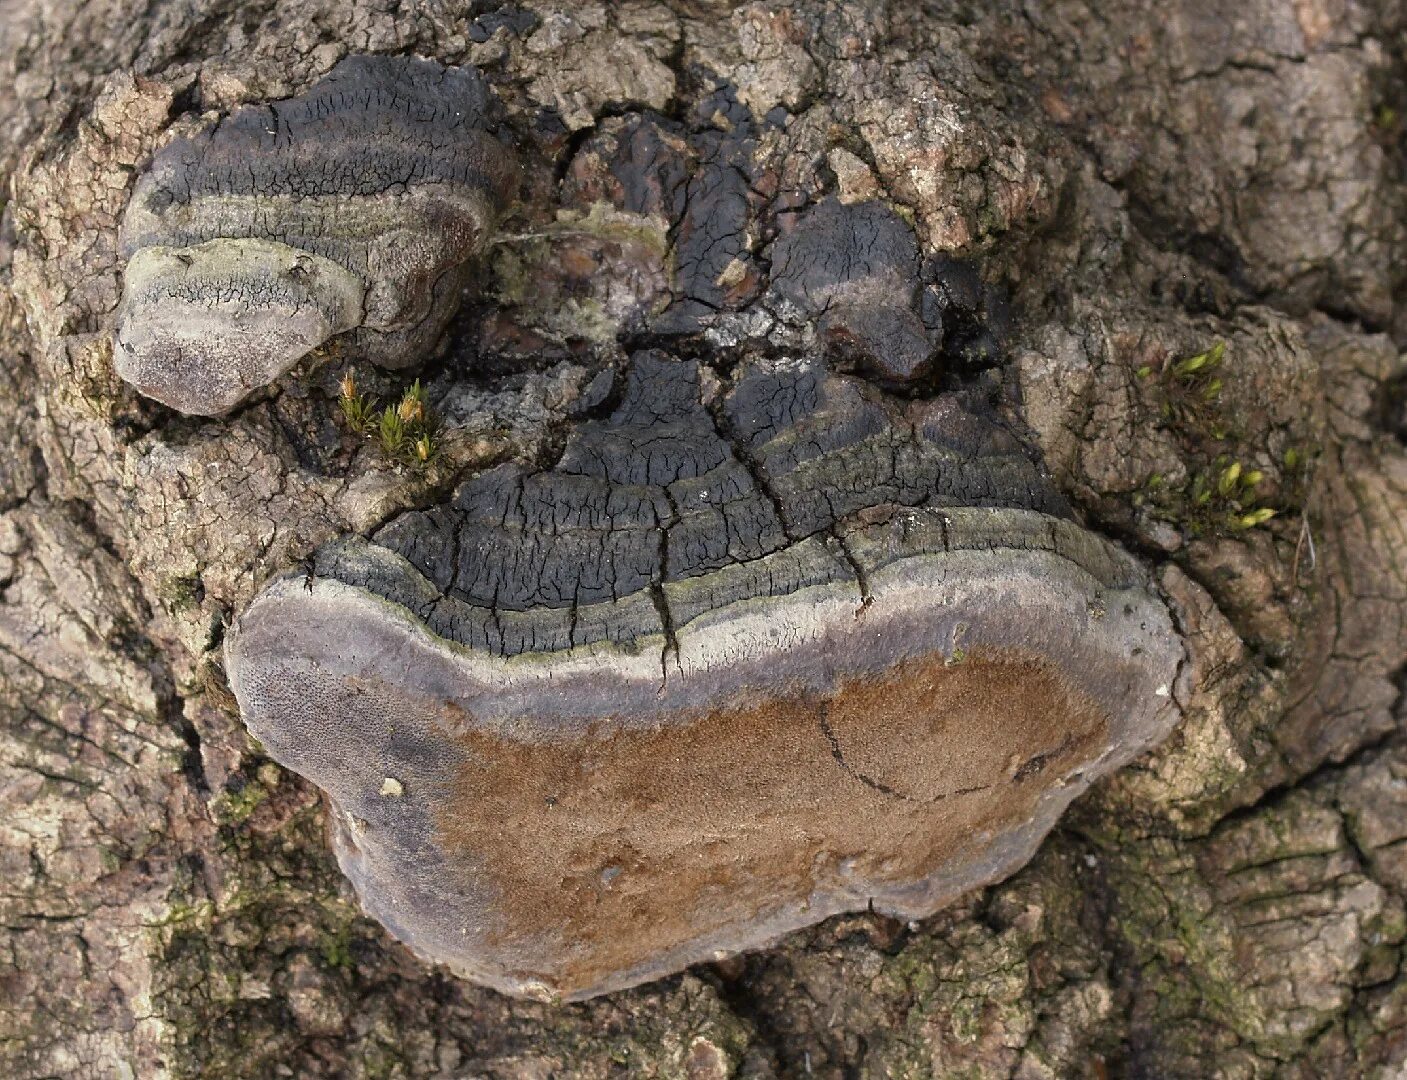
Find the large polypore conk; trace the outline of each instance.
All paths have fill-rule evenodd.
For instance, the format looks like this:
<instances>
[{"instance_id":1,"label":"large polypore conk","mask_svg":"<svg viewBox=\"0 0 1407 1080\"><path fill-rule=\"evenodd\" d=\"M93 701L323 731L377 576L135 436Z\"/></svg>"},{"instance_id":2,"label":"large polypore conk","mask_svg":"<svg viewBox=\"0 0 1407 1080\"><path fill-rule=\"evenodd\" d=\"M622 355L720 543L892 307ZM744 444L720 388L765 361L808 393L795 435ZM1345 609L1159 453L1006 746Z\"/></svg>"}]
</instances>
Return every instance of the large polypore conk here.
<instances>
[{"instance_id":1,"label":"large polypore conk","mask_svg":"<svg viewBox=\"0 0 1407 1080\"><path fill-rule=\"evenodd\" d=\"M758 362L737 372L728 393L708 403L697 366L647 352L633 357L610 416L581 422L550 471L502 465L463 484L446 506L404 514L369 540L348 539L321 550L314 569L274 580L240 619L227 644L228 673L248 724L275 758L319 784L333 800L339 859L368 909L421 955L510 993L588 997L751 946L838 912L867 908L914 918L1021 865L1075 794L1161 738L1176 719L1171 694L1183 651L1166 612L1132 559L1076 524L1015 440L953 395L901 405L814 362Z\"/></svg>"},{"instance_id":2,"label":"large polypore conk","mask_svg":"<svg viewBox=\"0 0 1407 1080\"><path fill-rule=\"evenodd\" d=\"M483 248L517 183L513 156L491 129L491 96L477 73L416 59L360 56L346 59L304 95L265 106L247 106L189 138L176 139L157 154L135 189L121 228L120 247L128 262L113 355L118 373L141 392L185 413L224 414L254 390L276 379L331 336L354 329L356 349L373 362L395 367L420 361L455 308L467 261Z\"/></svg>"}]
</instances>

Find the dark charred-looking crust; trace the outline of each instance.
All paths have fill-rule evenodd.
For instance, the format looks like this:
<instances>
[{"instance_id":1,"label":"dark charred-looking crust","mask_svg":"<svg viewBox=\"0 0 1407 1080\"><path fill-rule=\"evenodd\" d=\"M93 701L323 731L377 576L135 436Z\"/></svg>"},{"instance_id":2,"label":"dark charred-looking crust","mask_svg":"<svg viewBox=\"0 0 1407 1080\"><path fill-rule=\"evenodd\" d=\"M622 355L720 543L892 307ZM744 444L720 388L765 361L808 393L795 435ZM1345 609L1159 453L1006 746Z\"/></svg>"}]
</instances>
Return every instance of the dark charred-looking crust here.
<instances>
[{"instance_id":1,"label":"dark charred-looking crust","mask_svg":"<svg viewBox=\"0 0 1407 1080\"><path fill-rule=\"evenodd\" d=\"M817 330L829 350L857 358L865 371L879 382L900 386L920 382L933 374L935 358L943 342L941 313L931 305L927 325L919 289L920 259L917 240L911 227L883 202L848 205L830 197L802 213L784 218L784 229L772 248L772 284L775 291L817 321Z\"/></svg>"},{"instance_id":2,"label":"dark charred-looking crust","mask_svg":"<svg viewBox=\"0 0 1407 1080\"><path fill-rule=\"evenodd\" d=\"M353 329L359 348L375 361L393 367L420 360L453 312L465 262L482 248L517 186L514 156L494 133L491 95L476 72L412 58L354 56L345 60L304 95L268 105L246 106L193 136L175 140L157 154L137 184L121 229L120 246L130 265L116 332L115 363L120 374L145 394L188 413L218 415L275 378L332 335ZM331 305L351 314L338 322L308 316ZM336 282L306 284L305 266L314 265ZM271 301L267 283L283 276L291 285ZM297 331L271 336L266 330L283 321Z\"/></svg>"},{"instance_id":3,"label":"dark charred-looking crust","mask_svg":"<svg viewBox=\"0 0 1407 1080\"><path fill-rule=\"evenodd\" d=\"M470 68L448 68L430 60L359 55L348 57L303 95L267 105L247 105L195 136L171 142L154 160L136 197L151 214L160 215L174 204L188 205L204 197L238 195L313 198L321 196L368 197L429 182L490 189L502 184L501 164L486 153L486 130L492 125L493 98L480 76ZM136 230L123 238L129 244L143 246L155 242L155 236ZM190 233L188 243L212 238Z\"/></svg>"},{"instance_id":4,"label":"dark charred-looking crust","mask_svg":"<svg viewBox=\"0 0 1407 1080\"><path fill-rule=\"evenodd\" d=\"M626 375L620 403L607 419L580 423L555 468L538 472L507 464L464 483L447 505L404 515L375 535L376 543L406 558L444 599L431 616L440 635L512 655L515 627L530 618L536 634L553 620L580 645L598 631L625 629L617 620L596 621L598 608L686 580L750 563L818 534L838 543L833 531L847 515L878 506L1003 506L1063 515L1066 506L1012 437L948 397L901 408L854 379L829 374L818 360L750 365L714 415L701 403L698 366L649 352L636 355ZM660 633L658 612L642 606L644 636ZM337 575L335 564L319 571Z\"/></svg>"},{"instance_id":5,"label":"dark charred-looking crust","mask_svg":"<svg viewBox=\"0 0 1407 1080\"><path fill-rule=\"evenodd\" d=\"M837 912L869 906L911 918L1019 866L1079 790L1161 738L1175 719L1172 694L1183 652L1167 612L1132 559L1069 520L1063 504L1013 438L951 394L903 406L816 361L755 361L736 372L726 392L710 397L696 364L646 352L633 357L609 416L580 421L552 469L503 466L466 481L446 506L405 514L368 540L348 539L320 551L314 572L276 579L244 614L226 644L229 675L249 726L276 758L319 783L337 806L339 857L368 909L423 955L511 993L584 997L666 974L690 963L753 946Z\"/></svg>"}]
</instances>

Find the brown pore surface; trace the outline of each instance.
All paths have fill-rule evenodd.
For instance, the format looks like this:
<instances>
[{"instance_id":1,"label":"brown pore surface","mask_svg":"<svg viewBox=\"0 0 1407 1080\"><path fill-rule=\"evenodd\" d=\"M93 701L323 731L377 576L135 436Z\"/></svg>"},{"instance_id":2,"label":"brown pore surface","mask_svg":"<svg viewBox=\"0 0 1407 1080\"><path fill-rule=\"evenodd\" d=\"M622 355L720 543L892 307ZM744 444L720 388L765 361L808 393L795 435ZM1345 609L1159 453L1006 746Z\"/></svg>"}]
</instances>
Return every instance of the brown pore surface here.
<instances>
[{"instance_id":1,"label":"brown pore surface","mask_svg":"<svg viewBox=\"0 0 1407 1080\"><path fill-rule=\"evenodd\" d=\"M545 978L567 992L732 927L740 945L762 917L805 909L813 894L912 884L940 871L953 857L982 851L982 831L1002 832L1030 815L1047 783L1034 780L1035 771L1071 771L1106 744L1107 717L1044 659L1005 651L948 662L940 653L909 661L878 675L844 682L831 697L787 697L690 718L675 716L648 730L626 729L605 718L580 738L522 743L478 730L457 737L470 760L457 780L455 796L438 813L439 840L448 854L473 861L501 894L496 938L523 957L552 955Z\"/></svg>"}]
</instances>

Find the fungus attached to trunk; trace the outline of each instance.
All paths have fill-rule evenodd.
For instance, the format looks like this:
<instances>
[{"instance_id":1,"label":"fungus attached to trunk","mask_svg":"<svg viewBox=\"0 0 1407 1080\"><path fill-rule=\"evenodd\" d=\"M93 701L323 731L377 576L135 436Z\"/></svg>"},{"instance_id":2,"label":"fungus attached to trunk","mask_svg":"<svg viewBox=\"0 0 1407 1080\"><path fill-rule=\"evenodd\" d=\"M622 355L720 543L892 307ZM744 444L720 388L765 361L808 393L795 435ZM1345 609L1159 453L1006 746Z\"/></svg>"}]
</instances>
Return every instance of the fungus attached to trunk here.
<instances>
[{"instance_id":1,"label":"fungus attached to trunk","mask_svg":"<svg viewBox=\"0 0 1407 1080\"><path fill-rule=\"evenodd\" d=\"M880 201L848 205L830 197L791 220L772 250L772 281L777 293L817 320L817 330L829 349L855 356L867 372L878 381L897 386L919 382L931 374L935 355L942 342L941 318L926 326L918 299L920 260L917 240L911 227Z\"/></svg>"},{"instance_id":2,"label":"fungus attached to trunk","mask_svg":"<svg viewBox=\"0 0 1407 1080\"><path fill-rule=\"evenodd\" d=\"M223 414L256 389L274 380L329 337L355 328L355 346L371 360L391 367L419 361L454 311L466 261L483 248L515 187L514 157L492 131L490 94L477 73L416 59L361 56L346 59L304 95L265 106L246 106L191 137L178 139L159 151L137 184L121 227L120 247L129 260L116 329L115 366L136 389L185 413Z\"/></svg>"},{"instance_id":3,"label":"fungus attached to trunk","mask_svg":"<svg viewBox=\"0 0 1407 1080\"><path fill-rule=\"evenodd\" d=\"M1165 735L1176 717L1171 692L1183 651L1166 612L1132 559L1077 525L1015 440L954 395L902 405L815 362L757 362L740 370L722 398L708 400L697 365L646 352L628 365L609 417L580 421L551 470L501 466L464 483L447 505L403 515L374 536L324 547L314 571L275 579L241 617L227 644L228 672L248 725L276 759L322 786L334 804L339 859L368 909L421 955L510 993L584 998L753 946L836 913L868 907L912 918L1021 866L1072 797Z\"/></svg>"}]
</instances>

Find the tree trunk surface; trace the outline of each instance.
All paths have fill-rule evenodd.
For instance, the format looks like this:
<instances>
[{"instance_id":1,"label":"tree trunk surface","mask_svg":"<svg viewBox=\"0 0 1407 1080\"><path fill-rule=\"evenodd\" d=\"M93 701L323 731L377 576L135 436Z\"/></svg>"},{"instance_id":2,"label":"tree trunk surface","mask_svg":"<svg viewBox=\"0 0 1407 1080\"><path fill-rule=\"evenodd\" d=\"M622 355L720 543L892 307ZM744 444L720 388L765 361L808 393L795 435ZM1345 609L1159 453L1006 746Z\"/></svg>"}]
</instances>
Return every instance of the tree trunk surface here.
<instances>
[{"instance_id":1,"label":"tree trunk surface","mask_svg":"<svg viewBox=\"0 0 1407 1080\"><path fill-rule=\"evenodd\" d=\"M0 0L0 168L6 193L0 260L0 1067L4 1077L1303 1077L1407 1077L1407 372L1406 11L1389 0L883 2L344 0ZM499 461L551 461L591 371L633 342L642 310L745 311L766 278L771 223L789 207L826 197L887 200L913 226L924 254L960 257L1011 298L1000 359L979 372L1085 525L1121 543L1149 568L1189 649L1179 725L1166 743L1090 789L1018 874L912 924L867 914L835 918L760 950L576 1006L516 1001L426 966L361 911L329 848L324 798L247 736L222 668L222 636L269 576L300 565L319 544L444 499L457 481ZM111 328L123 285L117 231L137 177L158 147L237 107L297 95L349 54L414 54L484 72L529 162L520 203L478 268L447 339L417 370L447 424L432 468L398 466L340 424L337 349L325 350L221 420L183 417L137 395L113 373ZM621 146L647 131L659 157L621 173ZM716 266L696 238L713 226L729 256ZM356 369L382 395L404 382ZM731 346L705 326L695 349Z\"/></svg>"}]
</instances>

